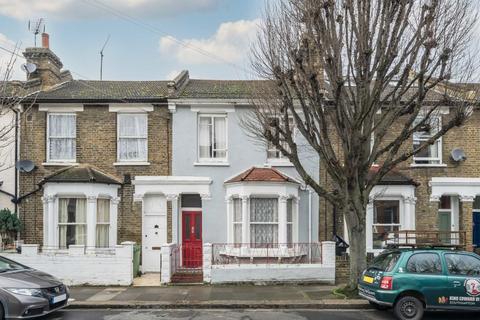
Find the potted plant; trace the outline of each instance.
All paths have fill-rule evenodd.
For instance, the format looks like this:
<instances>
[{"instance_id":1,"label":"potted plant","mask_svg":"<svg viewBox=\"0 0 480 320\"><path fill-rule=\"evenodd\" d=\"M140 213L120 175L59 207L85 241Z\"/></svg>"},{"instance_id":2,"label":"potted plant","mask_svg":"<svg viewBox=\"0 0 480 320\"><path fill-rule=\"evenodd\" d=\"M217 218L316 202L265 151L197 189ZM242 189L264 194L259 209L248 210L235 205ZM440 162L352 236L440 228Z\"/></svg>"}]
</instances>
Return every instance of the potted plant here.
<instances>
[{"instance_id":1,"label":"potted plant","mask_svg":"<svg viewBox=\"0 0 480 320\"><path fill-rule=\"evenodd\" d=\"M21 221L18 217L17 213L12 213L10 209L5 208L5 209L0 210L0 228L1 244L4 249L10 247L8 246L12 246L17 237L18 232L20 232L22 227Z\"/></svg>"}]
</instances>

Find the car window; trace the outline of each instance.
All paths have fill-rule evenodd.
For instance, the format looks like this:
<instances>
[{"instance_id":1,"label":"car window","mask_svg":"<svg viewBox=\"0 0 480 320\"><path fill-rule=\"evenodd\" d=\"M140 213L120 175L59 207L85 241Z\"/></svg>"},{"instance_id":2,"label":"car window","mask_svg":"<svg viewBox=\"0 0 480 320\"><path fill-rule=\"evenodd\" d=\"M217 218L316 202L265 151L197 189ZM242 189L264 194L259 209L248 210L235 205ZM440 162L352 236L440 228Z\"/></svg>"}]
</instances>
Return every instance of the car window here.
<instances>
[{"instance_id":1,"label":"car window","mask_svg":"<svg viewBox=\"0 0 480 320\"><path fill-rule=\"evenodd\" d=\"M441 261L439 255L435 253L418 253L412 255L408 260L406 268L407 272L413 273L428 274L440 274L442 271Z\"/></svg>"},{"instance_id":2,"label":"car window","mask_svg":"<svg viewBox=\"0 0 480 320\"><path fill-rule=\"evenodd\" d=\"M445 257L449 274L453 275L476 276L480 276L480 259L477 258L470 255L462 254L446 254Z\"/></svg>"},{"instance_id":3,"label":"car window","mask_svg":"<svg viewBox=\"0 0 480 320\"><path fill-rule=\"evenodd\" d=\"M386 254L382 254L378 256L374 259L369 267L369 269L376 269L378 270L387 272L392 271L399 259L401 255L401 252L391 252Z\"/></svg>"},{"instance_id":4,"label":"car window","mask_svg":"<svg viewBox=\"0 0 480 320\"><path fill-rule=\"evenodd\" d=\"M27 267L12 260L2 257L0 257L0 273L8 271L17 270L27 269Z\"/></svg>"}]
</instances>

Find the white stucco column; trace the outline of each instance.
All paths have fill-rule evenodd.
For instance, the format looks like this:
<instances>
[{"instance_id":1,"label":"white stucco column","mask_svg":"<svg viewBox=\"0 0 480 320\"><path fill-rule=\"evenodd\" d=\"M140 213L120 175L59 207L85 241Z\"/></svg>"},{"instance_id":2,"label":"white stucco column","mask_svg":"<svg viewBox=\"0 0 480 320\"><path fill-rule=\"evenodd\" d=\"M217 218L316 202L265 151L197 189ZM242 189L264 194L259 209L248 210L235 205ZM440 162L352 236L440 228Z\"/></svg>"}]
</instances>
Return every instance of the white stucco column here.
<instances>
[{"instance_id":1,"label":"white stucco column","mask_svg":"<svg viewBox=\"0 0 480 320\"><path fill-rule=\"evenodd\" d=\"M109 243L109 247L113 247L118 244L117 243L117 236L118 232L117 228L118 222L117 224L118 218L118 206L120 202L121 198L119 197L115 197L110 200L110 222Z\"/></svg>"},{"instance_id":2,"label":"white stucco column","mask_svg":"<svg viewBox=\"0 0 480 320\"><path fill-rule=\"evenodd\" d=\"M87 229L86 252L95 252L96 240L96 228L97 214L96 210L97 202L97 196L87 196L87 210L86 215Z\"/></svg>"},{"instance_id":3,"label":"white stucco column","mask_svg":"<svg viewBox=\"0 0 480 320\"><path fill-rule=\"evenodd\" d=\"M373 249L373 222L374 208L373 199L370 199L367 205L366 214L366 243L367 251L372 251ZM348 234L348 232L345 233Z\"/></svg>"},{"instance_id":4,"label":"white stucco column","mask_svg":"<svg viewBox=\"0 0 480 320\"><path fill-rule=\"evenodd\" d=\"M55 219L55 196L47 195L42 198L44 210L43 221L44 222L43 227L44 228L43 233L43 243L44 249L53 249L55 245L55 232L56 228Z\"/></svg>"},{"instance_id":5,"label":"white stucco column","mask_svg":"<svg viewBox=\"0 0 480 320\"><path fill-rule=\"evenodd\" d=\"M248 201L249 197L247 196L243 196L241 197L242 201L242 244L246 246L249 242L249 219L248 212L249 214L248 205Z\"/></svg>"},{"instance_id":6,"label":"white stucco column","mask_svg":"<svg viewBox=\"0 0 480 320\"><path fill-rule=\"evenodd\" d=\"M171 201L172 207L171 232L172 230L172 243L178 243L178 227L177 229L178 223L178 207L179 195L177 194L167 194L166 197L167 201Z\"/></svg>"},{"instance_id":7,"label":"white stucco column","mask_svg":"<svg viewBox=\"0 0 480 320\"><path fill-rule=\"evenodd\" d=\"M278 225L279 223L278 230L278 243L282 246L286 246L287 240L287 203L288 197L284 196L280 196L278 199Z\"/></svg>"},{"instance_id":8,"label":"white stucco column","mask_svg":"<svg viewBox=\"0 0 480 320\"><path fill-rule=\"evenodd\" d=\"M405 197L404 200L404 220L402 224L402 229L407 230L415 230L416 223L415 220L415 213L416 197Z\"/></svg>"},{"instance_id":9,"label":"white stucco column","mask_svg":"<svg viewBox=\"0 0 480 320\"><path fill-rule=\"evenodd\" d=\"M225 200L226 204L227 214L227 243L232 244L234 241L234 233L233 218L234 214L233 207L233 198L228 196Z\"/></svg>"}]
</instances>

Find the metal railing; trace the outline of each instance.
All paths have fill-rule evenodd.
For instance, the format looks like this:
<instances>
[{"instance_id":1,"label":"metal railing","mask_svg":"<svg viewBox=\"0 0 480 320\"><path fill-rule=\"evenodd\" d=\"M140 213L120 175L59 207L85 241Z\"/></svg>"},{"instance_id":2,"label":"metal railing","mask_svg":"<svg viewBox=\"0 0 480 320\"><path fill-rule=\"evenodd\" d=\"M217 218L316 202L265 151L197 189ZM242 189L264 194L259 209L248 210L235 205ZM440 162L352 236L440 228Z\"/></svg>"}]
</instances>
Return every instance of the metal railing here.
<instances>
[{"instance_id":1,"label":"metal railing","mask_svg":"<svg viewBox=\"0 0 480 320\"><path fill-rule=\"evenodd\" d=\"M313 264L322 263L322 256L321 243L272 243L264 244L214 243L212 246L212 265L243 264Z\"/></svg>"},{"instance_id":2,"label":"metal railing","mask_svg":"<svg viewBox=\"0 0 480 320\"><path fill-rule=\"evenodd\" d=\"M465 249L466 239L466 231L448 231L414 230L401 230L399 231L391 231L386 234L385 237L384 243L386 247L394 247L392 246L401 247L403 246L408 247L438 247Z\"/></svg>"}]
</instances>

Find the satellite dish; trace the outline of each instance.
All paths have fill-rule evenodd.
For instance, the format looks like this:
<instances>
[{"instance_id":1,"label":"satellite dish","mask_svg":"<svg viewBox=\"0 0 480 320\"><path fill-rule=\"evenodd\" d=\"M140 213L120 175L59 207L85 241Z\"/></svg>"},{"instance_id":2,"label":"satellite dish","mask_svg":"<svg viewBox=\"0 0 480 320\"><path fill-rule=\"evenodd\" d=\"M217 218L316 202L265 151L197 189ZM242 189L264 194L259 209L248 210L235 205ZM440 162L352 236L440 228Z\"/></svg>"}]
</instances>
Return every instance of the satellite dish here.
<instances>
[{"instance_id":1,"label":"satellite dish","mask_svg":"<svg viewBox=\"0 0 480 320\"><path fill-rule=\"evenodd\" d=\"M35 164L30 160L21 160L16 162L15 166L18 171L23 172L29 173L35 169Z\"/></svg>"},{"instance_id":2,"label":"satellite dish","mask_svg":"<svg viewBox=\"0 0 480 320\"><path fill-rule=\"evenodd\" d=\"M32 63L26 63L21 65L21 69L28 74L30 74L36 71L37 67L36 64Z\"/></svg>"},{"instance_id":3,"label":"satellite dish","mask_svg":"<svg viewBox=\"0 0 480 320\"><path fill-rule=\"evenodd\" d=\"M458 162L463 161L465 161L467 158L464 151L462 149L458 148L454 148L451 152L451 157L454 161Z\"/></svg>"}]
</instances>

